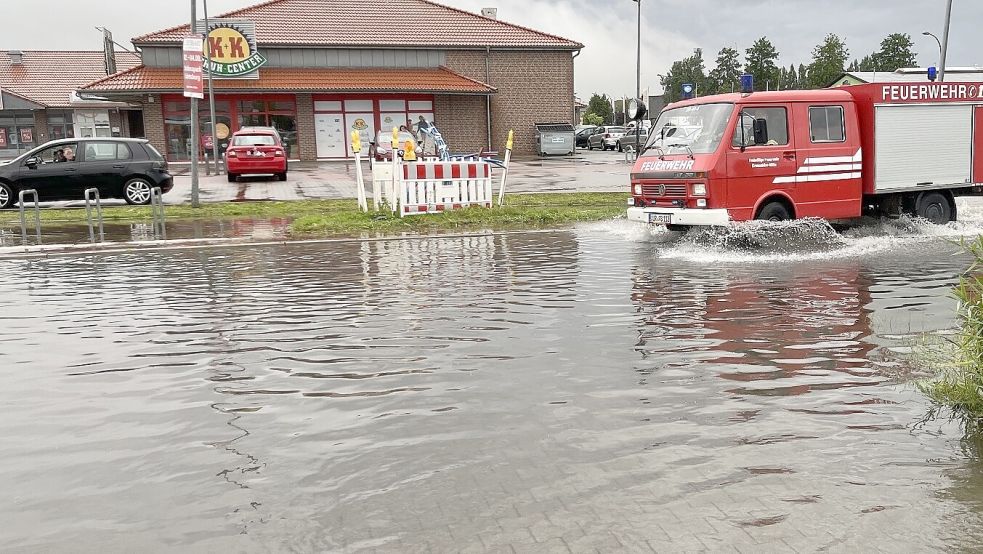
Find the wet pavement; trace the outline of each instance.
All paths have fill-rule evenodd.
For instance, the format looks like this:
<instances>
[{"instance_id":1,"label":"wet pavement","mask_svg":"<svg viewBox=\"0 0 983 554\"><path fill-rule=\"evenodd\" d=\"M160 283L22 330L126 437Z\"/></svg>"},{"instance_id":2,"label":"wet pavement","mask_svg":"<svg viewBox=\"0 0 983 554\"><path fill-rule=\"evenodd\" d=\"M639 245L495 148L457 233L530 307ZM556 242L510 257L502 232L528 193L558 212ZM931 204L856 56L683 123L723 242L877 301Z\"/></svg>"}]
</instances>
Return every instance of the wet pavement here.
<instances>
[{"instance_id":1,"label":"wet pavement","mask_svg":"<svg viewBox=\"0 0 983 554\"><path fill-rule=\"evenodd\" d=\"M952 330L954 303L948 292L969 262L950 241L983 232L983 218L962 210L967 221L942 228L905 221L879 222L838 235L817 224L744 226L731 233L670 234L619 220L565 230L461 237L91 254L0 260L0 396L4 462L0 467L0 551L267 551L499 552L685 551L758 552L978 550L983 547L983 463L979 446L950 421L927 418L932 408L910 382L920 374L907 363L910 346L923 334Z\"/></svg>"},{"instance_id":2,"label":"wet pavement","mask_svg":"<svg viewBox=\"0 0 983 554\"><path fill-rule=\"evenodd\" d=\"M239 183L229 183L225 175L205 175L204 164L200 169L200 200L204 202L356 198L354 161L333 161L329 162L291 162L287 180L282 182L261 176L240 178ZM627 192L629 167L623 153L579 150L577 155L542 158L513 160L510 168L507 191L517 193L550 192ZM165 204L188 204L191 200L190 166L186 164L171 164L171 170L176 175L174 189L163 196ZM363 168L367 191L371 194L371 165L364 161ZM82 206L84 201L70 202L44 203L48 206ZM497 195L500 179L500 170L494 169L494 189ZM121 200L105 200L106 205L126 204Z\"/></svg>"}]
</instances>

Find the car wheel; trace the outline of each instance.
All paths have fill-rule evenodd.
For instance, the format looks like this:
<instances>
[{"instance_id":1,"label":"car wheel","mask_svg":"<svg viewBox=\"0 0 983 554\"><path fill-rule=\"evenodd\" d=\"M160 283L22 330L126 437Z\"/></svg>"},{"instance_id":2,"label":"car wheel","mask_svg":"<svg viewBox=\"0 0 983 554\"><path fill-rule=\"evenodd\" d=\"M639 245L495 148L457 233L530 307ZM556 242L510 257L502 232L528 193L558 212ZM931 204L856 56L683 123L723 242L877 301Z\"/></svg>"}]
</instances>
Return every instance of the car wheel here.
<instances>
[{"instance_id":1,"label":"car wheel","mask_svg":"<svg viewBox=\"0 0 983 554\"><path fill-rule=\"evenodd\" d=\"M286 181L287 179L287 172L283 172L281 173L276 174L276 178L280 181Z\"/></svg>"},{"instance_id":2,"label":"car wheel","mask_svg":"<svg viewBox=\"0 0 983 554\"><path fill-rule=\"evenodd\" d=\"M124 186L124 198L127 203L135 205L145 205L150 204L152 193L152 186L145 178L135 178L126 182Z\"/></svg>"},{"instance_id":3,"label":"car wheel","mask_svg":"<svg viewBox=\"0 0 983 554\"><path fill-rule=\"evenodd\" d=\"M588 144L588 150L592 151L593 149L593 144L594 143L590 142Z\"/></svg>"},{"instance_id":4,"label":"car wheel","mask_svg":"<svg viewBox=\"0 0 983 554\"><path fill-rule=\"evenodd\" d=\"M619 140L617 143L617 151L619 152L623 152L623 149L621 144Z\"/></svg>"},{"instance_id":5,"label":"car wheel","mask_svg":"<svg viewBox=\"0 0 983 554\"><path fill-rule=\"evenodd\" d=\"M227 173L227 178L228 182L232 183L236 183L238 179L237 175L233 173Z\"/></svg>"},{"instance_id":6,"label":"car wheel","mask_svg":"<svg viewBox=\"0 0 983 554\"><path fill-rule=\"evenodd\" d=\"M12 188L8 185L4 183L0 183L0 209L7 209L12 208L15 202L15 196Z\"/></svg>"}]
</instances>

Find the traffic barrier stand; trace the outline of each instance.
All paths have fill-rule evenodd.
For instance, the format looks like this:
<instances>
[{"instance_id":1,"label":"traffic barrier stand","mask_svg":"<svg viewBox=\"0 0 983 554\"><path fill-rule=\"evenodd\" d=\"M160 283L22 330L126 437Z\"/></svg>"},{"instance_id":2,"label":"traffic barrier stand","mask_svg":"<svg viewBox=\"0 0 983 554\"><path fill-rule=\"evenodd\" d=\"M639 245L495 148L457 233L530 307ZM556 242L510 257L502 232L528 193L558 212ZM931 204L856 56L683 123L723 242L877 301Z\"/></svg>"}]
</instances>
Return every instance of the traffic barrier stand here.
<instances>
[{"instance_id":1,"label":"traffic barrier stand","mask_svg":"<svg viewBox=\"0 0 983 554\"><path fill-rule=\"evenodd\" d=\"M510 162L514 139L514 130L509 130L506 146L506 150L503 164L502 165L502 174L500 184L498 203L500 207L503 205Z\"/></svg>"},{"instance_id":2,"label":"traffic barrier stand","mask_svg":"<svg viewBox=\"0 0 983 554\"><path fill-rule=\"evenodd\" d=\"M361 150L361 138L358 131L352 131L351 136L351 146L354 154L355 160L357 199L359 210L367 213L368 209L360 154Z\"/></svg>"},{"instance_id":3,"label":"traffic barrier stand","mask_svg":"<svg viewBox=\"0 0 983 554\"><path fill-rule=\"evenodd\" d=\"M465 162L426 161L403 163L399 188L399 211L401 217L431 213L438 213L473 206L492 207L493 202L491 166L488 162Z\"/></svg>"},{"instance_id":4,"label":"traffic barrier stand","mask_svg":"<svg viewBox=\"0 0 983 554\"><path fill-rule=\"evenodd\" d=\"M392 164L385 161L378 161L373 157L371 161L372 185L373 202L375 211L380 211L384 201L391 201L388 195L393 178L392 173Z\"/></svg>"}]
</instances>

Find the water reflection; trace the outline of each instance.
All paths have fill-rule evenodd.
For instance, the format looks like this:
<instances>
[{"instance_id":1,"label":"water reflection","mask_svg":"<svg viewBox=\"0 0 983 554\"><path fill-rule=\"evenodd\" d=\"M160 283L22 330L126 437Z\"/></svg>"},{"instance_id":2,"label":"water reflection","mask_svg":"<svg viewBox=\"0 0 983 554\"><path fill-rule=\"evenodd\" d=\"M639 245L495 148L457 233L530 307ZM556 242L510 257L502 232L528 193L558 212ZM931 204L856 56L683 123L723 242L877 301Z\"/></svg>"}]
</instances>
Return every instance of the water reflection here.
<instances>
[{"instance_id":1,"label":"water reflection","mask_svg":"<svg viewBox=\"0 0 983 554\"><path fill-rule=\"evenodd\" d=\"M178 550L420 551L570 548L574 550L714 550L729 546L756 550L862 550L873 541L883 549L914 550L972 545L979 534L978 460L953 444L954 431L911 428L929 406L919 394L899 383L894 350L915 333L951 326L947 289L966 260L937 256L944 244L871 258L778 265L710 265L659 257L666 245L622 240L588 230L241 248L93 254L0 262L0 400L6 408L0 426L6 449L0 475L3 550L66 550L78 544L115 550L163 544Z\"/></svg>"}]
</instances>

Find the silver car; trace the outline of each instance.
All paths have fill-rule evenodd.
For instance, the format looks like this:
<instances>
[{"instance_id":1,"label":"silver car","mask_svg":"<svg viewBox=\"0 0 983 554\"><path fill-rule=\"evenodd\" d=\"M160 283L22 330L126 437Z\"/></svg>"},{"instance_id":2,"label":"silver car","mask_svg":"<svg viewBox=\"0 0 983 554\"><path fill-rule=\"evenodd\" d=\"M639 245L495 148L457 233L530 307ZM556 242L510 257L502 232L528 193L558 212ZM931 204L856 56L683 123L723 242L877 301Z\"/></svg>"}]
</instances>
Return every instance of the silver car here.
<instances>
[{"instance_id":1,"label":"silver car","mask_svg":"<svg viewBox=\"0 0 983 554\"><path fill-rule=\"evenodd\" d=\"M589 151L598 148L605 150L613 150L617 148L617 142L625 133L625 128L621 126L607 126L603 127L599 127L595 133L589 138L588 145Z\"/></svg>"}]
</instances>

